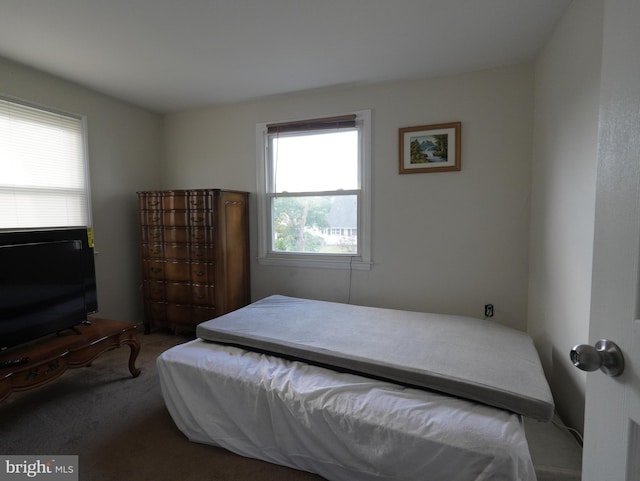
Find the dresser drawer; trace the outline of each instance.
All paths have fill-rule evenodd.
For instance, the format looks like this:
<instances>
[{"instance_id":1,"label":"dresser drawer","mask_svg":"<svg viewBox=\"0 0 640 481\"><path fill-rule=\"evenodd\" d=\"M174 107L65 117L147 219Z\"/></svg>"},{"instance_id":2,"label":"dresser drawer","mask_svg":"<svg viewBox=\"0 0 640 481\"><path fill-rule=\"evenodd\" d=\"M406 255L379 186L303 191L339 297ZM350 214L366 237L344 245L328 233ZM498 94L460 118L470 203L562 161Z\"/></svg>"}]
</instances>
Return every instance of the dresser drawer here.
<instances>
[{"instance_id":1,"label":"dresser drawer","mask_svg":"<svg viewBox=\"0 0 640 481\"><path fill-rule=\"evenodd\" d=\"M184 262L165 260L167 261L162 261L163 277L166 281L183 282L190 282L191 274L191 266L189 262Z\"/></svg>"},{"instance_id":2,"label":"dresser drawer","mask_svg":"<svg viewBox=\"0 0 640 481\"><path fill-rule=\"evenodd\" d=\"M190 244L163 244L159 245L151 244L147 248L143 247L144 257L151 258L163 258L167 260L200 261L206 261L214 257L213 246Z\"/></svg>"},{"instance_id":3,"label":"dresser drawer","mask_svg":"<svg viewBox=\"0 0 640 481\"><path fill-rule=\"evenodd\" d=\"M195 191L171 191L162 193L162 197L161 208L165 210L211 210L213 206L211 193L207 191Z\"/></svg>"},{"instance_id":4,"label":"dresser drawer","mask_svg":"<svg viewBox=\"0 0 640 481\"><path fill-rule=\"evenodd\" d=\"M169 260L163 261L156 261L151 260L146 261L149 266L149 274L152 279L164 279L168 281L181 282L208 283L213 282L213 264L204 262L193 262L173 261Z\"/></svg>"},{"instance_id":5,"label":"dresser drawer","mask_svg":"<svg viewBox=\"0 0 640 481\"><path fill-rule=\"evenodd\" d=\"M190 191L188 197L188 208L191 210L213 210L212 196L207 192Z\"/></svg>"},{"instance_id":6,"label":"dresser drawer","mask_svg":"<svg viewBox=\"0 0 640 481\"><path fill-rule=\"evenodd\" d=\"M140 217L141 225L146 226L162 226L163 222L163 214L161 210L145 210L140 212Z\"/></svg>"},{"instance_id":7,"label":"dresser drawer","mask_svg":"<svg viewBox=\"0 0 640 481\"><path fill-rule=\"evenodd\" d=\"M165 260L145 259L143 261L143 270L145 279L154 280L164 280L165 276Z\"/></svg>"},{"instance_id":8,"label":"dresser drawer","mask_svg":"<svg viewBox=\"0 0 640 481\"><path fill-rule=\"evenodd\" d=\"M215 309L212 307L201 307L190 305L173 304L169 303L167 306L167 321L172 324L194 326L200 323L211 319L215 317Z\"/></svg>"},{"instance_id":9,"label":"dresser drawer","mask_svg":"<svg viewBox=\"0 0 640 481\"><path fill-rule=\"evenodd\" d=\"M214 246L210 245L191 244L189 247L189 258L193 261L205 261L209 260L214 259Z\"/></svg>"},{"instance_id":10,"label":"dresser drawer","mask_svg":"<svg viewBox=\"0 0 640 481\"><path fill-rule=\"evenodd\" d=\"M163 194L162 199L162 208L165 210L184 210L188 209L188 192L168 192Z\"/></svg>"},{"instance_id":11,"label":"dresser drawer","mask_svg":"<svg viewBox=\"0 0 640 481\"><path fill-rule=\"evenodd\" d=\"M164 244L158 243L142 243L142 254L143 258L165 258L165 248Z\"/></svg>"},{"instance_id":12,"label":"dresser drawer","mask_svg":"<svg viewBox=\"0 0 640 481\"><path fill-rule=\"evenodd\" d=\"M178 283L168 282L166 285L166 300L171 303L181 304L212 305L214 302L214 290L213 285L185 283Z\"/></svg>"},{"instance_id":13,"label":"dresser drawer","mask_svg":"<svg viewBox=\"0 0 640 481\"><path fill-rule=\"evenodd\" d=\"M162 214L162 221L163 225L167 226L184 227L188 226L195 227L204 227L211 226L213 221L213 215L212 211L203 210L201 211L182 211L174 210L172 211L164 211Z\"/></svg>"},{"instance_id":14,"label":"dresser drawer","mask_svg":"<svg viewBox=\"0 0 640 481\"><path fill-rule=\"evenodd\" d=\"M166 300L165 291L165 283L162 281L143 281L143 291L145 299L157 301L162 301Z\"/></svg>"},{"instance_id":15,"label":"dresser drawer","mask_svg":"<svg viewBox=\"0 0 640 481\"><path fill-rule=\"evenodd\" d=\"M165 244L164 249L164 255L165 259L170 260L186 260L190 259L190 248L188 244Z\"/></svg>"},{"instance_id":16,"label":"dresser drawer","mask_svg":"<svg viewBox=\"0 0 640 481\"><path fill-rule=\"evenodd\" d=\"M141 211L148 210L162 209L162 198L160 194L156 193L139 193L139 206Z\"/></svg>"},{"instance_id":17,"label":"dresser drawer","mask_svg":"<svg viewBox=\"0 0 640 481\"><path fill-rule=\"evenodd\" d=\"M190 278L191 282L196 283L213 283L214 275L213 267L213 263L199 262L190 262Z\"/></svg>"},{"instance_id":18,"label":"dresser drawer","mask_svg":"<svg viewBox=\"0 0 640 481\"><path fill-rule=\"evenodd\" d=\"M189 283L184 283L168 282L166 285L166 291L167 301L171 303L184 304L190 304L193 296L191 286L193 286Z\"/></svg>"},{"instance_id":19,"label":"dresser drawer","mask_svg":"<svg viewBox=\"0 0 640 481\"><path fill-rule=\"evenodd\" d=\"M189 225L189 212L185 210L171 210L162 212L163 224L167 226L184 227Z\"/></svg>"},{"instance_id":20,"label":"dresser drawer","mask_svg":"<svg viewBox=\"0 0 640 481\"><path fill-rule=\"evenodd\" d=\"M158 259L143 259L143 268L145 279L155 281L191 282L201 284L208 284L213 283L213 263L203 262L193 262L177 261Z\"/></svg>"},{"instance_id":21,"label":"dresser drawer","mask_svg":"<svg viewBox=\"0 0 640 481\"><path fill-rule=\"evenodd\" d=\"M215 295L214 286L211 284L192 284L192 292L191 299L192 303L198 306L206 305L210 307L215 305Z\"/></svg>"},{"instance_id":22,"label":"dresser drawer","mask_svg":"<svg viewBox=\"0 0 640 481\"><path fill-rule=\"evenodd\" d=\"M166 323L167 319L167 303L158 301L147 300L144 304L145 310L145 315L146 319L151 320L154 326L159 325Z\"/></svg>"},{"instance_id":23,"label":"dresser drawer","mask_svg":"<svg viewBox=\"0 0 640 481\"><path fill-rule=\"evenodd\" d=\"M190 229L189 235L189 239L190 243L202 245L203 244L214 244L214 229L211 227L194 227Z\"/></svg>"},{"instance_id":24,"label":"dresser drawer","mask_svg":"<svg viewBox=\"0 0 640 481\"><path fill-rule=\"evenodd\" d=\"M212 227L173 227L171 228L165 228L161 235L165 242L170 243L208 244L213 244L214 235Z\"/></svg>"},{"instance_id":25,"label":"dresser drawer","mask_svg":"<svg viewBox=\"0 0 640 481\"><path fill-rule=\"evenodd\" d=\"M212 245L200 244L175 244L147 243L142 243L142 256L146 259L163 259L184 260L205 261L213 258L214 254L214 248Z\"/></svg>"},{"instance_id":26,"label":"dresser drawer","mask_svg":"<svg viewBox=\"0 0 640 481\"><path fill-rule=\"evenodd\" d=\"M142 232L142 241L146 243L159 243L163 242L164 230L161 226L142 226L141 230Z\"/></svg>"},{"instance_id":27,"label":"dresser drawer","mask_svg":"<svg viewBox=\"0 0 640 481\"><path fill-rule=\"evenodd\" d=\"M163 230L163 238L165 243L177 243L184 244L189 243L190 237L189 227L168 227Z\"/></svg>"},{"instance_id":28,"label":"dresser drawer","mask_svg":"<svg viewBox=\"0 0 640 481\"><path fill-rule=\"evenodd\" d=\"M203 227L209 227L213 225L213 212L209 210L203 210L201 211L190 211L188 217L188 222L190 226L194 228Z\"/></svg>"}]
</instances>

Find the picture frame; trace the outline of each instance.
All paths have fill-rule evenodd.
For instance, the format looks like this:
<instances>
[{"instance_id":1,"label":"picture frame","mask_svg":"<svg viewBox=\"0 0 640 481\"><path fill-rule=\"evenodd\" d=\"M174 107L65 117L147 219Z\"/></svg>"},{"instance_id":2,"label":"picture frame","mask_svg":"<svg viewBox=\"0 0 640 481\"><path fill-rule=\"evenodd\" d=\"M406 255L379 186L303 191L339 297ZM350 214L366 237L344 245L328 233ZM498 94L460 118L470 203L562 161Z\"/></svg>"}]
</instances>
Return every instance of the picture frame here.
<instances>
[{"instance_id":1,"label":"picture frame","mask_svg":"<svg viewBox=\"0 0 640 481\"><path fill-rule=\"evenodd\" d=\"M428 173L436 172L461 171L461 122L446 123L399 128L399 174Z\"/></svg>"}]
</instances>

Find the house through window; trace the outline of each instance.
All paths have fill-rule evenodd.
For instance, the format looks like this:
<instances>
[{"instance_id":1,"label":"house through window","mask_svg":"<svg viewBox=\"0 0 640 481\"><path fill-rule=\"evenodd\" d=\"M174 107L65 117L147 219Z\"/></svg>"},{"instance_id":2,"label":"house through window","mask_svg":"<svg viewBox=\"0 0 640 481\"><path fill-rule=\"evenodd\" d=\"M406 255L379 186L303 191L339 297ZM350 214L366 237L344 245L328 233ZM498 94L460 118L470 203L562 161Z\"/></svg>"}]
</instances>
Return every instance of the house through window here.
<instances>
[{"instance_id":1,"label":"house through window","mask_svg":"<svg viewBox=\"0 0 640 481\"><path fill-rule=\"evenodd\" d=\"M88 189L88 177L84 137L84 122L81 117L49 110L6 99L0 98L0 228L23 228L85 226L91 225Z\"/></svg>"},{"instance_id":2,"label":"house through window","mask_svg":"<svg viewBox=\"0 0 640 481\"><path fill-rule=\"evenodd\" d=\"M260 262L269 263L342 267L356 263L359 268L369 268L369 153L370 111L363 111L345 115L307 120L265 124L260 124L257 129L259 150L258 163L260 222Z\"/></svg>"}]
</instances>

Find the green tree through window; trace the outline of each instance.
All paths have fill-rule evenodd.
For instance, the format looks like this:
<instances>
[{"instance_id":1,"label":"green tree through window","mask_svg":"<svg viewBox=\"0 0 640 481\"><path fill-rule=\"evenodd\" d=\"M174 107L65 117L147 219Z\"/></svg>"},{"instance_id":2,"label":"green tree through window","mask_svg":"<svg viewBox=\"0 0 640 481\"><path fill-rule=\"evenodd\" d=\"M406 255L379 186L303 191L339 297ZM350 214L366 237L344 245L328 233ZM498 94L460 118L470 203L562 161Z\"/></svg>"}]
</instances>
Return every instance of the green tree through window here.
<instances>
[{"instance_id":1,"label":"green tree through window","mask_svg":"<svg viewBox=\"0 0 640 481\"><path fill-rule=\"evenodd\" d=\"M330 199L326 197L279 197L274 199L273 213L275 236L275 249L279 251L306 252L319 252L326 243L321 236L313 234L314 231L321 231L329 227L328 216L331 205Z\"/></svg>"}]
</instances>

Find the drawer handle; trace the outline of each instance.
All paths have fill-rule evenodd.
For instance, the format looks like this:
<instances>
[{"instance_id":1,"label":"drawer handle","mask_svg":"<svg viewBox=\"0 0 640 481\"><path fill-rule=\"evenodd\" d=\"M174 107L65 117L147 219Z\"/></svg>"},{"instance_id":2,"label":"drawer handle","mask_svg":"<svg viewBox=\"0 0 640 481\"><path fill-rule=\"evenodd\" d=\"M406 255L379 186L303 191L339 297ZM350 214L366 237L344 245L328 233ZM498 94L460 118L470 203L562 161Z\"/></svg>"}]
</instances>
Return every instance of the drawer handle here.
<instances>
[{"instance_id":1,"label":"drawer handle","mask_svg":"<svg viewBox=\"0 0 640 481\"><path fill-rule=\"evenodd\" d=\"M205 219L201 217L193 217L191 220L191 222L198 223L204 222Z\"/></svg>"},{"instance_id":2,"label":"drawer handle","mask_svg":"<svg viewBox=\"0 0 640 481\"><path fill-rule=\"evenodd\" d=\"M152 268L149 270L153 273L160 273L162 272L162 268L154 267L156 268Z\"/></svg>"}]
</instances>

